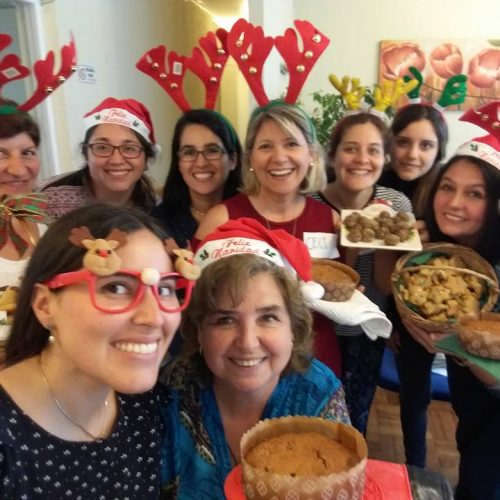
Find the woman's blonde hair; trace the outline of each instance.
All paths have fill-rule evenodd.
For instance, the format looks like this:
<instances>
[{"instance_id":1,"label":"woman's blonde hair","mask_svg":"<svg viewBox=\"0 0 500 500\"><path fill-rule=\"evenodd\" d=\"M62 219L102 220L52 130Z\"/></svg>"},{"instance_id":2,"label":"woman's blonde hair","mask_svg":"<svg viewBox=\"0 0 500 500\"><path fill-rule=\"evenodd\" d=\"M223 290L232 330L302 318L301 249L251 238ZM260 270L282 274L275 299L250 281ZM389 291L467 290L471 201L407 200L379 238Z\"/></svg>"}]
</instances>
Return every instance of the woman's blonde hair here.
<instances>
[{"instance_id":1,"label":"woman's blonde hair","mask_svg":"<svg viewBox=\"0 0 500 500\"><path fill-rule=\"evenodd\" d=\"M300 107L280 101L273 101L265 106L257 108L253 113L249 121L244 148L243 167L243 185L242 192L248 195L256 195L261 187L257 178L251 170L250 158L257 134L263 124L269 121L274 121L285 132L292 135L296 135L295 127L301 131L310 149L313 160L299 189L300 194L309 194L323 190L326 186L326 175L323 150L317 140L314 126L308 115Z\"/></svg>"},{"instance_id":2,"label":"woman's blonde hair","mask_svg":"<svg viewBox=\"0 0 500 500\"><path fill-rule=\"evenodd\" d=\"M245 292L250 279L260 274L270 275L280 290L289 315L293 341L293 347L291 357L283 373L292 372L302 372L308 369L313 356L313 343L312 316L304 301L298 280L286 270L261 257L251 254L239 254L223 258L211 264L204 269L196 285L189 305L185 312L181 326L181 331L184 342L181 356L186 361L194 362L204 380L211 380L210 372L204 360L199 351L198 333L206 317L219 308L218 299L222 290L226 290L234 307L243 302Z\"/></svg>"}]
</instances>

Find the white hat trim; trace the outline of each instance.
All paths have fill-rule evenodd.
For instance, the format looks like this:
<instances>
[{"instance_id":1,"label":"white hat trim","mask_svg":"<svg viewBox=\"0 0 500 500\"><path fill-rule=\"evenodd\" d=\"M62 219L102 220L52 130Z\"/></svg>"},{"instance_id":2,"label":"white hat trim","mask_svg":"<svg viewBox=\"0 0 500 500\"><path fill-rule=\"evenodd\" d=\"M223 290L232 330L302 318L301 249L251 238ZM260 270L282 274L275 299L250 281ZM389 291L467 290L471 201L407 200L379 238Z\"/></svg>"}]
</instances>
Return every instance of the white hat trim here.
<instances>
[{"instance_id":1,"label":"white hat trim","mask_svg":"<svg viewBox=\"0 0 500 500\"><path fill-rule=\"evenodd\" d=\"M87 130L94 126L105 123L116 124L121 125L136 131L150 143L151 143L150 135L151 131L140 118L124 109L118 108L108 108L94 113L84 118L84 122L85 130Z\"/></svg>"}]
</instances>

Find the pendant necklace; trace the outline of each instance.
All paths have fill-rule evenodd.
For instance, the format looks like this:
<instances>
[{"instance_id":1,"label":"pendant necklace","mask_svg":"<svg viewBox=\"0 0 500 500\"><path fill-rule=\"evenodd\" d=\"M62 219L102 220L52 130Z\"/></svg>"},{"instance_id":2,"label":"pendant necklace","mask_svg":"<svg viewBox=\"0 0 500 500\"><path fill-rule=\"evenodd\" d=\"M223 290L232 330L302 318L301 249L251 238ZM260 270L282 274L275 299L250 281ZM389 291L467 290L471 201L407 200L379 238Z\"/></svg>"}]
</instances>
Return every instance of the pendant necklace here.
<instances>
[{"instance_id":1,"label":"pendant necklace","mask_svg":"<svg viewBox=\"0 0 500 500\"><path fill-rule=\"evenodd\" d=\"M89 437L94 441L100 441L105 438L104 431L105 420L106 412L108 405L108 398L106 398L102 411L101 422L101 430L99 435L93 434L80 424L77 420L73 418L56 397L49 383L43 368L42 360L40 355L39 361L41 377L48 389L50 396L52 400L60 412L65 418L79 428L83 433Z\"/></svg>"},{"instance_id":2,"label":"pendant necklace","mask_svg":"<svg viewBox=\"0 0 500 500\"><path fill-rule=\"evenodd\" d=\"M204 212L195 208L195 207L191 205L190 208L193 213L199 215L197 216L203 217L205 216L207 212Z\"/></svg>"}]
</instances>

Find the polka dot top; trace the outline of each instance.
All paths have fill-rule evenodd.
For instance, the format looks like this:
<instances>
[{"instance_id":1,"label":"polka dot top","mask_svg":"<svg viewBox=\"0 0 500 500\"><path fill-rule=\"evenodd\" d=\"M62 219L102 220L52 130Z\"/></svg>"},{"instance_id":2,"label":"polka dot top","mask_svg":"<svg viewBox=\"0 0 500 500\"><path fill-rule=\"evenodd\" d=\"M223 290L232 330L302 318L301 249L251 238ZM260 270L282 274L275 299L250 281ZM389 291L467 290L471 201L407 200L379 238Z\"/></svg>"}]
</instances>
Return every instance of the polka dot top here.
<instances>
[{"instance_id":1,"label":"polka dot top","mask_svg":"<svg viewBox=\"0 0 500 500\"><path fill-rule=\"evenodd\" d=\"M112 435L102 441L88 442L67 441L52 435L39 426L21 410L0 386L0 498L5 499L90 499L101 500L120 499L157 499L159 495L159 442L163 432L158 413L158 394L153 392L137 395L118 395L119 415Z\"/></svg>"}]
</instances>

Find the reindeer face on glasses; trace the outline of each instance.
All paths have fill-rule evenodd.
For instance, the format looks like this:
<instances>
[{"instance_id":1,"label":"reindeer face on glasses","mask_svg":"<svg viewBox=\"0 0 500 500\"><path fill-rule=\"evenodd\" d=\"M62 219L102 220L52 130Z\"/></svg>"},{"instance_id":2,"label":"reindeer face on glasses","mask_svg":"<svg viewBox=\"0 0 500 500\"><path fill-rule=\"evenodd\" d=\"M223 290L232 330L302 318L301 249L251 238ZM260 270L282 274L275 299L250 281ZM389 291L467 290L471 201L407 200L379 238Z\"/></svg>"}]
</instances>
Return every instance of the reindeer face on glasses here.
<instances>
[{"instance_id":1,"label":"reindeer face on glasses","mask_svg":"<svg viewBox=\"0 0 500 500\"><path fill-rule=\"evenodd\" d=\"M69 239L73 244L88 249L83 258L83 267L100 276L107 276L113 274L119 270L121 265L121 260L115 251L118 247L123 246L126 242L126 233L117 229L113 229L109 234L106 239L98 238L94 238L86 226L72 229Z\"/></svg>"}]
</instances>

